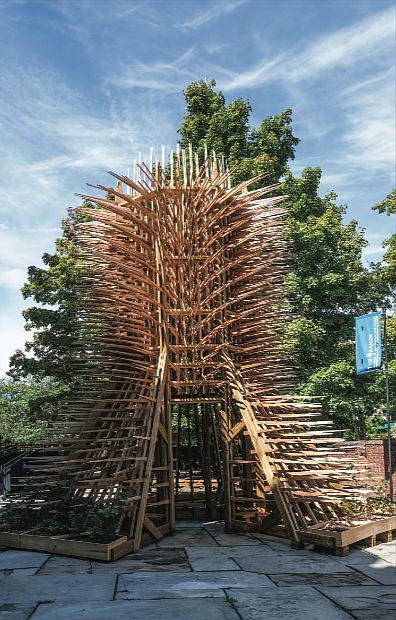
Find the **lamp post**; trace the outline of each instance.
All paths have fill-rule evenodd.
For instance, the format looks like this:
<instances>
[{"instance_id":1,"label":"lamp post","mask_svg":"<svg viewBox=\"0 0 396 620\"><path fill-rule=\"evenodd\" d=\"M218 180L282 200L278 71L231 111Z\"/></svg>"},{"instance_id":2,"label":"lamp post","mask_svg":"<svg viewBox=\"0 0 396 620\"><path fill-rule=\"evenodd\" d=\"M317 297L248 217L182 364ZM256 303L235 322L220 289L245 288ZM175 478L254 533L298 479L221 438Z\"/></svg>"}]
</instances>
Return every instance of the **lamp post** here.
<instances>
[{"instance_id":1,"label":"lamp post","mask_svg":"<svg viewBox=\"0 0 396 620\"><path fill-rule=\"evenodd\" d=\"M387 359L387 346L386 323L386 308L382 306L381 312L384 322L384 360L383 369L385 373L386 381L386 388L387 410L387 418L388 440L388 454L389 466L390 488L391 501L394 502L393 491L392 468L392 460L391 439L391 435L389 396L388 364Z\"/></svg>"}]
</instances>

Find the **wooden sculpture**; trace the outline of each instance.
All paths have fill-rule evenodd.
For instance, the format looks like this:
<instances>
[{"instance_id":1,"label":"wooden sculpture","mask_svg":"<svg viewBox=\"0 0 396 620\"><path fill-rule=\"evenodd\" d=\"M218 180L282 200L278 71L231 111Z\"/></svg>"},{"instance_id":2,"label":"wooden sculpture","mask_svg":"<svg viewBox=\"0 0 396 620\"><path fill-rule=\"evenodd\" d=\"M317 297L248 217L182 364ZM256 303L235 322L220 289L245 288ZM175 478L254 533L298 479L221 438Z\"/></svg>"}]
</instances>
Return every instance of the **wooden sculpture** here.
<instances>
[{"instance_id":1,"label":"wooden sculpture","mask_svg":"<svg viewBox=\"0 0 396 620\"><path fill-rule=\"evenodd\" d=\"M289 248L284 234L284 210L279 205L285 197L269 197L276 186L247 191L260 179L254 178L231 188L232 171L208 158L200 170L191 157L190 165L172 157L168 178L156 163L155 175L143 164L138 181L111 173L117 180L117 188L96 186L106 197L83 196L102 208L86 211L92 221L84 225L83 244L88 271L82 295L86 295L84 315L85 355L90 364L81 391L91 390L92 400L85 398L67 409L62 429L64 436L54 457L40 463L45 475L69 474L76 482L76 494L103 502L120 501L124 512L119 526L138 551L145 528L157 539L175 529L174 467L172 445L172 408L184 408L195 429L200 452L207 507L214 504L210 458L216 461L219 483L216 500L224 508L226 532L255 528L259 531L283 532L297 548L303 531L331 518L342 500L355 494L343 465L336 460L335 443L328 421L317 420L319 405L308 404L291 395L294 375L283 349L284 328L293 318L285 294L284 280L288 270ZM255 523L244 523L239 517L248 508L255 514Z\"/></svg>"}]
</instances>

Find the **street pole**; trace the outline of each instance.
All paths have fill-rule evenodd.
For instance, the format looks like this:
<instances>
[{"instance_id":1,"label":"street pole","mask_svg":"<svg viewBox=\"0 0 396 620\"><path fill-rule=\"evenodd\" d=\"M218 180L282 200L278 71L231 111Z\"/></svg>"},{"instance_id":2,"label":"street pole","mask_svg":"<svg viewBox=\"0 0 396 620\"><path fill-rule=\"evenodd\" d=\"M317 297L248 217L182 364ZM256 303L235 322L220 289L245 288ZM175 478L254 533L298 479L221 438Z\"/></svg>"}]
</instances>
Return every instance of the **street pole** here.
<instances>
[{"instance_id":1,"label":"street pole","mask_svg":"<svg viewBox=\"0 0 396 620\"><path fill-rule=\"evenodd\" d=\"M394 503L393 489L392 470L392 461L391 438L390 408L389 401L389 388L388 373L387 350L386 320L386 308L382 306L381 312L384 322L384 361L383 370L385 371L386 383L387 412L388 439L388 454L389 466L390 488L391 502Z\"/></svg>"}]
</instances>

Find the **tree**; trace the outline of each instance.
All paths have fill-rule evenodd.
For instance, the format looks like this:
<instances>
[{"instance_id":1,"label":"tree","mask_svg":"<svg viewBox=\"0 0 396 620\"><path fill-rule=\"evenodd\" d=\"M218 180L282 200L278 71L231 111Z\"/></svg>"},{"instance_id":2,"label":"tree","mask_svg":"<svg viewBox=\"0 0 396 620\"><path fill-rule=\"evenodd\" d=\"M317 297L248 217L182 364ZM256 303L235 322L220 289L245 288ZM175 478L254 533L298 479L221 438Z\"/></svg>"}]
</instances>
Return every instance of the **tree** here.
<instances>
[{"instance_id":1,"label":"tree","mask_svg":"<svg viewBox=\"0 0 396 620\"><path fill-rule=\"evenodd\" d=\"M390 293L396 302L396 232L389 238L384 240L382 245L386 250L383 258L383 262L372 264L372 268L375 273L378 281L378 285L384 296ZM393 189L382 202L377 204L372 207L373 210L377 210L381 214L385 212L387 216L396 215L396 189Z\"/></svg>"},{"instance_id":2,"label":"tree","mask_svg":"<svg viewBox=\"0 0 396 620\"><path fill-rule=\"evenodd\" d=\"M388 283L395 284L395 255L396 235L385 241L382 246L390 248L384 256L384 263L371 264L370 269L364 269L360 260L360 253L365 244L361 231L354 231L354 222L346 226L336 248L323 238L316 238L320 242L317 246L314 241L320 220L307 219L309 236L300 237L301 229L293 223L291 230L293 241L294 266L292 278L295 282L297 293L296 305L299 315L293 328L295 337L290 346L296 355L301 373L299 389L302 394L311 396L328 395L323 402L323 412L333 418L338 429L349 429L346 437L363 439L368 438L375 439L383 436L377 426L385 424L386 408L385 374L381 371L356 375L354 337L352 333L354 317L377 309L389 291ZM396 383L396 318L388 318L387 322L390 398L392 419L396 418L394 387ZM305 256L302 262L298 250L301 241L304 253L312 254L312 248L329 248L331 252L326 267L325 281L321 283L314 265L318 258L315 249L310 268ZM317 290L324 303L319 303L323 310L328 302L332 300L331 308L337 308L336 317L332 312L325 313L324 319L305 321L303 317L307 309L313 319L314 313L308 309L315 299ZM395 190L383 202L372 207L389 215L395 212ZM337 261L336 273L329 274L328 265ZM292 200L290 214L299 209L298 201ZM314 206L311 200L308 205L311 212ZM322 357L322 363L317 362L318 355ZM325 343L325 351L320 350ZM323 260L319 260L319 264L324 264Z\"/></svg>"},{"instance_id":3,"label":"tree","mask_svg":"<svg viewBox=\"0 0 396 620\"><path fill-rule=\"evenodd\" d=\"M6 378L0 379L0 433L2 440L14 443L31 444L48 436L48 423L56 418L60 410L60 402L68 393L69 389L67 384L62 384L49 377L42 379L29 379L21 382Z\"/></svg>"},{"instance_id":4,"label":"tree","mask_svg":"<svg viewBox=\"0 0 396 620\"><path fill-rule=\"evenodd\" d=\"M287 162L294 157L295 148L299 141L292 133L290 107L279 115L266 117L258 129L251 130L248 120L251 110L250 102L237 99L226 106L223 92L215 93L214 88L217 83L213 79L208 85L204 80L189 85L184 92L186 103L186 111L184 121L178 131L181 135L180 145L187 149L190 142L194 151L198 153L199 161L203 162L206 143L210 155L214 149L217 157L224 155L230 167L235 164L240 165L232 180L234 185L243 180L266 173L265 186L277 182L287 169Z\"/></svg>"},{"instance_id":5,"label":"tree","mask_svg":"<svg viewBox=\"0 0 396 620\"><path fill-rule=\"evenodd\" d=\"M7 374L15 380L21 380L28 377L39 379L46 377L52 377L62 382L71 382L75 375L75 364L78 360L80 348L76 340L77 335L75 328L80 309L80 297L76 294L83 272L83 265L79 254L78 239L81 223L90 219L75 210L70 209L67 218L62 221L63 236L55 241L56 250L54 254L44 253L42 259L47 268L32 266L28 267L28 282L21 289L24 299L32 298L39 304L52 306L53 308L34 306L22 312L26 322L25 328L28 332L34 330L33 341L25 343L25 352L17 350L10 360L10 369ZM83 208L97 208L91 202L84 202ZM33 353L33 357L26 356L29 352Z\"/></svg>"},{"instance_id":6,"label":"tree","mask_svg":"<svg viewBox=\"0 0 396 620\"><path fill-rule=\"evenodd\" d=\"M331 416L337 429L348 429L344 436L349 439L377 439L385 437L385 431L378 428L386 423L386 406L385 373L381 370L360 375L356 375L355 356L355 343L339 343L340 357L308 376L301 388L301 393L310 396L318 396L327 395L323 402L323 416ZM388 364L390 395L390 414L392 420L396 420L395 388L396 384L396 318L387 318Z\"/></svg>"},{"instance_id":7,"label":"tree","mask_svg":"<svg viewBox=\"0 0 396 620\"><path fill-rule=\"evenodd\" d=\"M346 207L336 205L336 195L333 191L322 199L317 194L321 176L320 168L305 168L300 179L296 179L289 172L281 186L281 193L291 196L284 204L288 210L288 234L292 248L291 271L289 283L293 293L293 308L297 317L290 330L294 337L289 343L289 349L299 368L300 382L304 383L313 372L343 357L343 349L338 345L354 341L354 317L375 310L381 298L371 271L363 266L361 258L362 250L367 244L362 231L354 220L345 225L341 218L346 212Z\"/></svg>"}]
</instances>

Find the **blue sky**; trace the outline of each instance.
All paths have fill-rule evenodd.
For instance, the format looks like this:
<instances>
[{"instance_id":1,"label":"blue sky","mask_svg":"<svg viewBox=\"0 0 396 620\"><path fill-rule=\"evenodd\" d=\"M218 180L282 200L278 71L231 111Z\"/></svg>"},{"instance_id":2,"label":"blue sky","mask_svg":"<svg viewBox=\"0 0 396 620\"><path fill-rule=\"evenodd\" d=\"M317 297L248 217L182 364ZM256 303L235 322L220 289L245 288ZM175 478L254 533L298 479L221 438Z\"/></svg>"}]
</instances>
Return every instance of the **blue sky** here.
<instances>
[{"instance_id":1,"label":"blue sky","mask_svg":"<svg viewBox=\"0 0 396 620\"><path fill-rule=\"evenodd\" d=\"M0 0L1 35L0 170L2 260L0 278L2 305L0 375L8 368L8 357L29 338L20 312L33 303L23 300L19 290L25 280L28 265L41 265L41 254L51 252L67 207L80 204L74 193L85 193L85 182L106 184L108 169L124 174L141 151L145 157L152 145L159 158L163 143L169 152L174 147L184 112L183 88L193 81L215 79L229 102L239 97L250 100L253 110L250 123L257 127L263 118L292 107L294 134L302 139L290 168L298 176L306 166L322 167L321 196L334 188L340 203L348 203L347 220L357 219L371 245L365 252L367 260L380 260L382 240L394 232L394 219L370 210L372 205L382 200L395 184L395 2L387 0L202 0L154 1L116 0Z\"/></svg>"}]
</instances>

